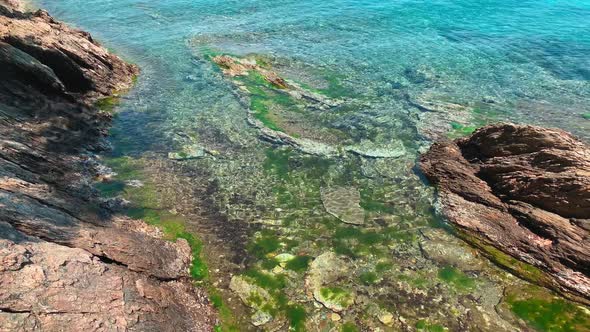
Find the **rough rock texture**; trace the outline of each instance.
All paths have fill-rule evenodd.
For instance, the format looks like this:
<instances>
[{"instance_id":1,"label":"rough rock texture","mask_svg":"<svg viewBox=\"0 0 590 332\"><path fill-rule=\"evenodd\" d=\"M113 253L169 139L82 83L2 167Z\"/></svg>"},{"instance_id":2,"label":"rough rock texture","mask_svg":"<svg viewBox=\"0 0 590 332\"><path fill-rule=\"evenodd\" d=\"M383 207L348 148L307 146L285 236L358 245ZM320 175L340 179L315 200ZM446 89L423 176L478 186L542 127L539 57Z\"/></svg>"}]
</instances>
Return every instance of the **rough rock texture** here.
<instances>
[{"instance_id":1,"label":"rough rock texture","mask_svg":"<svg viewBox=\"0 0 590 332\"><path fill-rule=\"evenodd\" d=\"M24 5L20 0L0 0L0 5L4 6L13 10L23 10L25 6Z\"/></svg>"},{"instance_id":2,"label":"rough rock texture","mask_svg":"<svg viewBox=\"0 0 590 332\"><path fill-rule=\"evenodd\" d=\"M111 118L91 105L97 99L130 87L137 69L107 52L86 33L71 29L51 18L46 12L22 13L0 5L0 331L40 330L47 331L110 331L117 330L202 331L212 330L216 318L204 293L191 284L188 271L191 260L191 249L186 241L180 240L175 243L163 240L159 231L140 221L112 215L92 190L90 183L96 172L96 164L89 151L100 149Z\"/></svg>"},{"instance_id":3,"label":"rough rock texture","mask_svg":"<svg viewBox=\"0 0 590 332\"><path fill-rule=\"evenodd\" d=\"M430 181L437 186L443 214L467 240L487 251L488 255L527 278L534 279L579 301L590 303L590 148L571 135L561 130L509 124L501 124L481 128L469 137L449 142L436 143L420 160L420 167ZM542 277L534 273L535 268L515 269L508 259L499 259L495 249L529 264L545 272Z\"/></svg>"}]
</instances>

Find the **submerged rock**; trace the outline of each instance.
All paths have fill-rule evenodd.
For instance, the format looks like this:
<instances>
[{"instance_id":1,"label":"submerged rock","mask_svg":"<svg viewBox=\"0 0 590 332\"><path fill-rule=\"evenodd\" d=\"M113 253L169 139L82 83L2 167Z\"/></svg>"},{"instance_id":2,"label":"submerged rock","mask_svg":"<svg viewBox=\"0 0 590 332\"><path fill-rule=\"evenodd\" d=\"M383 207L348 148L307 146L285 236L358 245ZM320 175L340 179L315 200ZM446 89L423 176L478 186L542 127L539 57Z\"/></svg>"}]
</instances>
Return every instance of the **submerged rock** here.
<instances>
[{"instance_id":1,"label":"submerged rock","mask_svg":"<svg viewBox=\"0 0 590 332\"><path fill-rule=\"evenodd\" d=\"M251 317L253 325L258 326L263 325L271 321L273 318L267 309L273 302L271 295L263 288L252 283L244 277L238 276L233 276L229 286L232 291L238 295L244 304L256 310L252 317Z\"/></svg>"},{"instance_id":2,"label":"submerged rock","mask_svg":"<svg viewBox=\"0 0 590 332\"><path fill-rule=\"evenodd\" d=\"M355 188L337 187L330 188L321 188L321 196L323 204L327 212L344 222L344 223L356 225L363 225L365 221L365 212L360 205L360 199L361 199L359 191Z\"/></svg>"},{"instance_id":3,"label":"submerged rock","mask_svg":"<svg viewBox=\"0 0 590 332\"><path fill-rule=\"evenodd\" d=\"M590 234L586 226L590 217L590 148L571 135L561 130L509 124L501 124L481 128L469 137L449 142L438 142L420 159L420 167L430 181L437 186L444 216L456 226L465 239L479 247L494 260L526 278L552 288L578 301L590 304ZM506 255L531 265L524 265Z\"/></svg>"},{"instance_id":4,"label":"submerged rock","mask_svg":"<svg viewBox=\"0 0 590 332\"><path fill-rule=\"evenodd\" d=\"M342 311L354 303L354 294L342 288L336 286L339 280L344 278L349 270L346 262L339 258L332 252L326 252L317 257L310 265L308 273L305 282L307 291L312 295L315 300L321 303L327 308L337 312Z\"/></svg>"},{"instance_id":5,"label":"submerged rock","mask_svg":"<svg viewBox=\"0 0 590 332\"><path fill-rule=\"evenodd\" d=\"M182 151L178 152L172 152L168 153L168 158L174 160L180 160L178 161L187 160L201 158L205 157L207 155L207 151L199 145L188 145L183 147Z\"/></svg>"}]
</instances>

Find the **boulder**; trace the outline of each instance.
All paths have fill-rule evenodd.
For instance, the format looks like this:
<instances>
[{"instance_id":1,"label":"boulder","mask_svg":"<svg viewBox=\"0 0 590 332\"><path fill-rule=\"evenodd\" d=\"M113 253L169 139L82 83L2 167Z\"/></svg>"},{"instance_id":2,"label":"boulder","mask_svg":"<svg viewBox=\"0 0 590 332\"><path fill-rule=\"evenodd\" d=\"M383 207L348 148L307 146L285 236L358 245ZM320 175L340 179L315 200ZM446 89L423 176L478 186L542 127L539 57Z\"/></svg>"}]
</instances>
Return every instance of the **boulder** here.
<instances>
[{"instance_id":1,"label":"boulder","mask_svg":"<svg viewBox=\"0 0 590 332\"><path fill-rule=\"evenodd\" d=\"M482 127L469 137L435 143L426 154L421 157L419 165L426 176L437 188L442 213L467 241L481 248L490 258L523 277L554 289L573 299L590 304L590 239L587 225L590 218L590 150L588 146L570 134L561 130L514 124L499 124Z\"/></svg>"},{"instance_id":2,"label":"boulder","mask_svg":"<svg viewBox=\"0 0 590 332\"><path fill-rule=\"evenodd\" d=\"M0 7L0 331L116 331L120 330L187 331L211 331L216 323L215 311L208 302L205 292L192 284L188 271L192 260L191 249L185 239L172 242L164 240L160 231L142 221L111 214L89 184L99 172L93 153L104 148L104 137L110 124L110 116L92 106L98 99L112 96L113 92L129 89L138 70L110 53L85 32L73 29L55 20L44 11L25 13L4 6Z\"/></svg>"}]
</instances>

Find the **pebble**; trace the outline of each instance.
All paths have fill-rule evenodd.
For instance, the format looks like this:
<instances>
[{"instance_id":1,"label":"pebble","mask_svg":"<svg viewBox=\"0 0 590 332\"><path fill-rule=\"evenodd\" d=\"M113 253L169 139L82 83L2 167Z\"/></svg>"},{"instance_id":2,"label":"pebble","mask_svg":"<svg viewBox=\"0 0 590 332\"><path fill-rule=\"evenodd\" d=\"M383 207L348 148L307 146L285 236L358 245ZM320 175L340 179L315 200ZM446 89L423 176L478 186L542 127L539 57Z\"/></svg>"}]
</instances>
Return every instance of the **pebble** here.
<instances>
[{"instance_id":1,"label":"pebble","mask_svg":"<svg viewBox=\"0 0 590 332\"><path fill-rule=\"evenodd\" d=\"M390 313L389 312L385 312L385 313L380 314L378 318L380 322L384 324L384 325L391 326L393 323L394 316Z\"/></svg>"},{"instance_id":2,"label":"pebble","mask_svg":"<svg viewBox=\"0 0 590 332\"><path fill-rule=\"evenodd\" d=\"M341 320L341 316L340 315L336 313L332 313L330 316L330 319L333 321L337 321Z\"/></svg>"}]
</instances>

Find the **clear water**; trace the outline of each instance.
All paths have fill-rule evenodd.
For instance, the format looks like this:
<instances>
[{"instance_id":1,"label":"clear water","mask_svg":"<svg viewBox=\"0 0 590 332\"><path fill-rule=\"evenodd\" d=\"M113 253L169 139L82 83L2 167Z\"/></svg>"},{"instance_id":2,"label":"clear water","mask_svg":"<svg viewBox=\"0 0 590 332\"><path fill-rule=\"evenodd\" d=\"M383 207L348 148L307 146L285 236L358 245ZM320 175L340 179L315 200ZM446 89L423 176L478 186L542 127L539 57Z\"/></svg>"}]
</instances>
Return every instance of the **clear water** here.
<instances>
[{"instance_id":1,"label":"clear water","mask_svg":"<svg viewBox=\"0 0 590 332\"><path fill-rule=\"evenodd\" d=\"M230 275L269 271L269 256L284 252L314 257L331 250L345 257L350 272L334 283L357 296L355 305L340 313L340 321L301 290L306 268L271 274L286 279L285 291L270 290L271 294L288 298L265 329L299 328L295 307L306 310L305 330L358 329L440 329L463 330L478 326L484 330L507 330L523 328L517 316L537 328L541 325L533 318L510 312L511 302L501 298L506 289L523 288L523 282L508 276L481 258L473 257L469 267L444 258L424 257L424 245L446 243L453 256L472 252L463 243L438 228L432 193L413 170L415 158L436 138L458 136L481 124L504 120L558 127L572 132L588 142L590 136L590 1L439 1L338 1L247 1L170 0L166 1L108 0L37 1L55 17L92 32L99 41L143 70L135 89L123 98L112 133L113 157L128 156L139 161L168 209L185 216L190 229L203 238L211 272L210 283L219 289L241 329L254 329L247 317L258 310L244 307L228 287ZM258 130L247 123L247 104L235 85L205 56L208 49L241 57L253 54L267 58L280 75L319 89L336 80L341 94L353 110L330 117L329 125L351 136L353 143L366 142L385 148L404 146L402 157L375 159L349 155L319 158L261 141ZM346 226L326 213L321 200L320 189L341 186L360 191L367 222L363 227ZM179 162L169 160L167 155L197 141L217 156ZM258 257L254 248L272 237L280 245ZM443 112L426 112L416 105L437 105ZM384 313L393 313L394 323L383 324ZM499 313L493 307L499 303L508 309Z\"/></svg>"}]
</instances>

